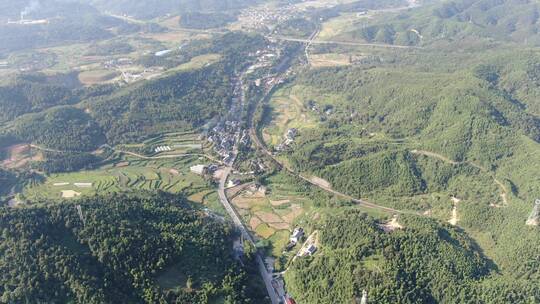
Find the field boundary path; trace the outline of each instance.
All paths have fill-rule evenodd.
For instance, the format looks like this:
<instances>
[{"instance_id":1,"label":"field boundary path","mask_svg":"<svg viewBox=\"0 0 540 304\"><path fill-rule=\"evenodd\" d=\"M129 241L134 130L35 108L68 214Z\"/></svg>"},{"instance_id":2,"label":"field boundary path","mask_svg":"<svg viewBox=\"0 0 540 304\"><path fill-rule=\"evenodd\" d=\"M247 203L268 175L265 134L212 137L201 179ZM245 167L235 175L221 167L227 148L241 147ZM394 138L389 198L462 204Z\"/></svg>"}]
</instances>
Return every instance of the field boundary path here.
<instances>
[{"instance_id":1,"label":"field boundary path","mask_svg":"<svg viewBox=\"0 0 540 304\"><path fill-rule=\"evenodd\" d=\"M99 148L107 148L115 152L128 155L139 158L147 160L168 159L181 158L191 156L195 156L204 157L210 160L220 163L222 163L221 161L210 156L206 154L200 153L190 153L172 154L157 156L147 156L133 152L116 149L106 144L107 145L103 145Z\"/></svg>"},{"instance_id":2,"label":"field boundary path","mask_svg":"<svg viewBox=\"0 0 540 304\"><path fill-rule=\"evenodd\" d=\"M488 174L493 180L496 185L500 188L501 192L500 196L502 200L504 206L508 206L508 191L506 186L498 179L496 177L494 173L481 166L470 161L456 161L438 153L429 151L421 150L416 150L416 149L409 152L413 154L420 155L429 157L436 158L444 162L448 163L452 165L458 165L462 164L469 165L478 169L482 172Z\"/></svg>"}]
</instances>

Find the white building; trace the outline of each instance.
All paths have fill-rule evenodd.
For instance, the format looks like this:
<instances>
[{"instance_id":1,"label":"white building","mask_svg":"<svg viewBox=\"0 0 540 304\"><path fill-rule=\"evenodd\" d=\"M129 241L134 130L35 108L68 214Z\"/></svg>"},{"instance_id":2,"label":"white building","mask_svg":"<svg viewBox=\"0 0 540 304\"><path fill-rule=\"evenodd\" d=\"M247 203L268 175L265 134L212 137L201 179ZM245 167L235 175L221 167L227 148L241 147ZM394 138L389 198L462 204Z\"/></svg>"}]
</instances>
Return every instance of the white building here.
<instances>
[{"instance_id":1,"label":"white building","mask_svg":"<svg viewBox=\"0 0 540 304\"><path fill-rule=\"evenodd\" d=\"M301 240L304 235L304 232L302 228L295 228L290 238L290 241L293 243L297 243Z\"/></svg>"},{"instance_id":2,"label":"white building","mask_svg":"<svg viewBox=\"0 0 540 304\"><path fill-rule=\"evenodd\" d=\"M198 165L190 167L190 171L193 173L200 175L204 175L206 172L207 167L204 165Z\"/></svg>"}]
</instances>

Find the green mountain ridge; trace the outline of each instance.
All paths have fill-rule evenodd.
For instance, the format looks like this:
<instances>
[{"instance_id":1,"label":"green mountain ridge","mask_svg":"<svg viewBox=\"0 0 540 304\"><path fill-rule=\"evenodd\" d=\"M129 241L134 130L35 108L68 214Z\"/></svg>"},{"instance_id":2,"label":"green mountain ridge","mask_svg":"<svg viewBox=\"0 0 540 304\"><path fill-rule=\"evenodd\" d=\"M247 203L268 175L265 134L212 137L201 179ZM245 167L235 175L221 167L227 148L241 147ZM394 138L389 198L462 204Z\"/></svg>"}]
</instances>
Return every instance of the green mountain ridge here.
<instances>
[{"instance_id":1,"label":"green mountain ridge","mask_svg":"<svg viewBox=\"0 0 540 304\"><path fill-rule=\"evenodd\" d=\"M2 234L1 252L0 301L4 303L58 302L67 303L165 303L193 303L218 298L238 303L249 300L251 296L244 291L247 278L245 272L236 270L230 242L234 232L227 224L189 208L182 198L147 193L136 195L116 195L87 198L73 203L52 204L43 201L40 206L15 210L0 209L0 230ZM171 268L192 282L174 289L165 289L160 282ZM81 207L84 223L80 218L77 209Z\"/></svg>"}]
</instances>

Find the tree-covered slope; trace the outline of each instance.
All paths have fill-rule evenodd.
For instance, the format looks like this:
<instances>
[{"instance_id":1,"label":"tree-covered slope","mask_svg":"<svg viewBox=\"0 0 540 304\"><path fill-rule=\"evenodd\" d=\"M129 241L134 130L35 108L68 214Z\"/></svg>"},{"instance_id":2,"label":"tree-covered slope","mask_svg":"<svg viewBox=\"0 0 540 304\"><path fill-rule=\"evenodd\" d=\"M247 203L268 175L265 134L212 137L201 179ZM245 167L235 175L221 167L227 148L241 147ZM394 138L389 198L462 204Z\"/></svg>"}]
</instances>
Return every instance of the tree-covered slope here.
<instances>
[{"instance_id":1,"label":"tree-covered slope","mask_svg":"<svg viewBox=\"0 0 540 304\"><path fill-rule=\"evenodd\" d=\"M345 35L351 38L359 38L372 42L406 45L430 45L439 41L452 41L456 42L463 41L470 44L475 44L477 39L518 42L516 43L537 45L540 41L537 33L540 25L538 17L539 3L535 1L509 0L496 1L492 0L453 0L449 1L440 1L417 8L395 14L369 22L368 26L359 26Z\"/></svg>"},{"instance_id":2,"label":"tree-covered slope","mask_svg":"<svg viewBox=\"0 0 540 304\"><path fill-rule=\"evenodd\" d=\"M46 202L38 207L0 210L0 227L2 238L0 246L0 302L7 303L198 303L205 303L220 298L233 303L250 303L253 289L246 292L246 274L239 269L232 257L231 227L219 220L188 208L181 199L154 193L141 195L116 195L87 198L73 203L53 204ZM170 290L163 282L170 271L189 280ZM77 206L81 206L84 222L79 217Z\"/></svg>"},{"instance_id":3,"label":"tree-covered slope","mask_svg":"<svg viewBox=\"0 0 540 304\"><path fill-rule=\"evenodd\" d=\"M515 280L536 281L538 277L538 227L524 225L536 200L540 195L538 172L540 168L540 122L538 97L537 66L538 58L532 50L519 50L511 47L459 53L436 50L374 51L373 57L352 67L312 69L303 73L282 89L301 102L303 113L316 123L298 124L298 135L288 151L279 153L291 167L307 176L313 175L327 180L335 190L385 206L433 217L445 222L454 217L452 209L456 207L457 225L476 241L495 266L494 284L508 284ZM490 294L491 283L479 286L484 294ZM271 103L271 110L283 111ZM445 299L439 298L438 303L447 303Z\"/></svg>"},{"instance_id":4,"label":"tree-covered slope","mask_svg":"<svg viewBox=\"0 0 540 304\"><path fill-rule=\"evenodd\" d=\"M153 18L164 15L191 12L219 12L238 9L258 2L260 0L170 0L162 1L148 0L126 1L127 0L116 1L92 0L91 3L102 10L111 11L120 14L126 14L141 18Z\"/></svg>"},{"instance_id":5,"label":"tree-covered slope","mask_svg":"<svg viewBox=\"0 0 540 304\"><path fill-rule=\"evenodd\" d=\"M6 122L27 113L33 113L42 111L53 106L71 104L79 101L76 95L70 88L56 84L43 81L37 77L27 76L21 76L0 87L0 122Z\"/></svg>"},{"instance_id":6,"label":"tree-covered slope","mask_svg":"<svg viewBox=\"0 0 540 304\"><path fill-rule=\"evenodd\" d=\"M58 85L58 79L41 75L29 75L21 76L0 87L0 122L8 122L2 128L3 132L13 135L16 141L34 143L53 150L66 151L92 151L104 143L112 144L139 141L151 135L166 131L198 128L213 118L224 113L232 98L232 86L235 73L254 58L247 55L268 44L262 36L233 32L212 39L197 41L185 47L181 53L173 53L162 64L171 64L173 68L201 54L218 53L221 57L221 61L197 69L167 72L158 78L126 86L108 85L81 88L76 86Z\"/></svg>"},{"instance_id":7,"label":"tree-covered slope","mask_svg":"<svg viewBox=\"0 0 540 304\"><path fill-rule=\"evenodd\" d=\"M403 216L399 222L407 228L388 233L379 228L378 223L366 215L351 211L328 215L312 228L319 230L319 251L313 257L299 258L294 261L285 276L288 290L299 303L350 303L361 298L363 289L368 292L369 303L525 303L537 301L540 296L536 284L528 284L528 280L501 280L494 265L484 257L477 245L460 230L447 225L441 225L432 220Z\"/></svg>"},{"instance_id":8,"label":"tree-covered slope","mask_svg":"<svg viewBox=\"0 0 540 304\"><path fill-rule=\"evenodd\" d=\"M161 131L195 127L199 126L207 120L222 112L231 99L230 80L231 74L220 63L209 67L198 70L177 73L158 79L119 89L111 95L87 102L90 114L105 132L108 141L113 143L123 141L135 140L146 135L153 134Z\"/></svg>"}]
</instances>

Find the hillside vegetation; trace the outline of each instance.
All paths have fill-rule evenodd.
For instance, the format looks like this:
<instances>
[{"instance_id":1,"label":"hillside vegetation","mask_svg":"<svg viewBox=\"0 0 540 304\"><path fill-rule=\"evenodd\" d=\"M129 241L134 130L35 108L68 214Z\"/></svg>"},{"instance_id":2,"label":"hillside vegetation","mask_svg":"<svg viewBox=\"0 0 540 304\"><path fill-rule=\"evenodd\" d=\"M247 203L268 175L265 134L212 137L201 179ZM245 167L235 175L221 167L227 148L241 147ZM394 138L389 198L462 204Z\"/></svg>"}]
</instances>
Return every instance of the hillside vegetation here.
<instances>
[{"instance_id":1,"label":"hillside vegetation","mask_svg":"<svg viewBox=\"0 0 540 304\"><path fill-rule=\"evenodd\" d=\"M60 85L56 80L42 75L30 75L17 77L0 88L0 122L9 122L3 130L15 137L16 141L34 143L53 150L68 151L92 151L104 143L113 144L140 141L161 132L198 128L214 117L223 114L231 100L232 92L232 78L237 70L250 61L248 54L267 43L262 36L238 33L230 33L210 40L197 41L186 47L182 54L173 54L167 59L173 68L201 54L216 53L220 55L220 61L199 68L174 71L169 72L158 78L125 86L107 85L84 88Z\"/></svg>"},{"instance_id":2,"label":"hillside vegetation","mask_svg":"<svg viewBox=\"0 0 540 304\"><path fill-rule=\"evenodd\" d=\"M535 1L507 0L496 1L490 0L453 0L449 1L436 1L419 9L404 11L371 21L365 26L350 30L342 37L361 39L370 42L405 45L433 45L439 42L454 42L472 45L478 44L477 38L486 42L495 40L523 44L537 45L540 41L537 33L540 25L538 15L539 4Z\"/></svg>"},{"instance_id":3,"label":"hillside vegetation","mask_svg":"<svg viewBox=\"0 0 540 304\"><path fill-rule=\"evenodd\" d=\"M42 207L0 210L1 250L0 301L4 303L46 302L66 303L70 302L87 303L200 303L222 299L230 303L250 303L259 296L249 280L246 273L239 269L232 257L231 239L234 233L227 224L186 207L183 199L157 194L102 196L89 198L73 203L54 204L46 201ZM175 284L165 278L172 272L176 273ZM76 205L81 206L84 221L79 217Z\"/></svg>"},{"instance_id":4,"label":"hillside vegetation","mask_svg":"<svg viewBox=\"0 0 540 304\"><path fill-rule=\"evenodd\" d=\"M461 298L462 294L470 294L470 303L526 302L529 296L535 295L526 285L538 279L538 227L524 225L535 201L540 195L537 172L540 168L540 121L538 97L537 64L539 60L536 53L527 49L519 50L510 48L473 50L460 54L438 50L375 51L372 56L352 67L312 69L305 71L284 87L303 105L303 114L317 122L316 126L297 124L300 132L288 151L278 153L291 167L307 176L316 176L324 179L337 191L381 205L415 213L447 222L456 215L454 223L477 244L491 268L471 286L456 287L459 291L446 293L422 286L422 280L435 281L439 276L410 269L417 277L405 287L379 287L385 284L365 288L380 293L381 303L410 303L411 297L392 295L406 290L426 303L468 302L449 300L446 296ZM329 249L311 267L308 263L296 278L289 272L287 281L297 282L295 295L301 299L300 303L330 303L330 298L315 291L325 289L321 283L327 275L316 276L306 274L307 269L348 269L357 267L338 264L340 249ZM345 302L358 295L349 290L361 291L359 286L352 287L348 280L328 280L328 286L347 294ZM415 230L416 224L408 222L404 226L412 225L410 239L423 234ZM374 245L387 244L379 235L371 235ZM433 245L416 251L423 252L423 258L428 259ZM398 272L408 271L408 263L395 267ZM416 245L408 244L398 248L405 252ZM510 299L510 290L517 290L514 295L525 298ZM505 293L491 292L499 286ZM453 286L457 283L445 283L441 286ZM475 278L476 273L464 277Z\"/></svg>"},{"instance_id":5,"label":"hillside vegetation","mask_svg":"<svg viewBox=\"0 0 540 304\"><path fill-rule=\"evenodd\" d=\"M155 1L143 0L134 2L126 0L116 1L92 0L91 3L102 10L111 11L120 14L126 14L140 18L149 19L168 14L195 12L219 12L238 9L258 2L261 0L168 0L156 2Z\"/></svg>"},{"instance_id":6,"label":"hillside vegetation","mask_svg":"<svg viewBox=\"0 0 540 304\"><path fill-rule=\"evenodd\" d=\"M492 263L483 256L477 245L460 230L446 225L441 225L431 220L409 217L400 217L400 222L408 228L385 233L372 218L355 211L328 215L312 229L320 229L319 244L321 252L312 257L297 259L286 273L287 287L291 294L301 303L348 303L360 298L363 290L368 291L369 302L381 303L526 303L540 299L537 287L526 280L506 281L498 277L497 270Z\"/></svg>"}]
</instances>

